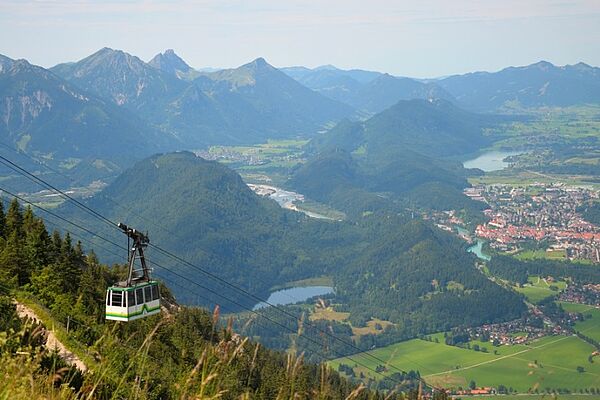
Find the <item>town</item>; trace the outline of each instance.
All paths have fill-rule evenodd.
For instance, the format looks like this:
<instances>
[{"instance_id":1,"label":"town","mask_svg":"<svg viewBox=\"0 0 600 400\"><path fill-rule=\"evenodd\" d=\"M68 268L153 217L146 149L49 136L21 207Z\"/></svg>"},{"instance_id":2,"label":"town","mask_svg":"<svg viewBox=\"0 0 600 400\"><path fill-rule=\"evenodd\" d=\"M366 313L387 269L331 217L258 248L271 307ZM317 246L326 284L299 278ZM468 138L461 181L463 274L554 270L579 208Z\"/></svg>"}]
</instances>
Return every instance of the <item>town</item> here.
<instances>
[{"instance_id":1,"label":"town","mask_svg":"<svg viewBox=\"0 0 600 400\"><path fill-rule=\"evenodd\" d=\"M490 207L483 212L489 220L484 224L478 225L474 233L477 237L487 240L491 248L501 251L515 253L527 248L527 245L542 246L541 250L547 252L542 256L550 258L562 258L572 260L584 260L595 263L600 263L600 228L588 221L584 220L580 212L581 207L598 199L598 192L587 188L571 187L560 184L546 184L536 183L523 188L519 188L503 185L478 186L465 189L464 193L472 199L485 202Z\"/></svg>"}]
</instances>

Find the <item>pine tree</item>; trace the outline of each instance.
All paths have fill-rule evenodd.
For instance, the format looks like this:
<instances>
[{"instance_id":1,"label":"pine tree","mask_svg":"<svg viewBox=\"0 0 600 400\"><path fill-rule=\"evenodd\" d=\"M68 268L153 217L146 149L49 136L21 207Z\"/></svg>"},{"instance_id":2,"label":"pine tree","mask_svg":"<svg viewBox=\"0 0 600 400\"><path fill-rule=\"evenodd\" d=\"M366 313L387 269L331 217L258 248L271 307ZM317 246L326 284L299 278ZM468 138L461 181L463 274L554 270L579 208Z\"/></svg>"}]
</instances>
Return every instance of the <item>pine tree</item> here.
<instances>
[{"instance_id":1,"label":"pine tree","mask_svg":"<svg viewBox=\"0 0 600 400\"><path fill-rule=\"evenodd\" d=\"M25 210L22 220L23 224L23 230L27 235L34 227L34 225L36 221L36 219L33 213L32 209L30 205L28 205Z\"/></svg>"},{"instance_id":2,"label":"pine tree","mask_svg":"<svg viewBox=\"0 0 600 400\"><path fill-rule=\"evenodd\" d=\"M8 211L6 215L6 230L5 234L8 238L12 232L16 231L20 234L23 224L23 215L21 211L20 204L16 198L11 201Z\"/></svg>"},{"instance_id":3,"label":"pine tree","mask_svg":"<svg viewBox=\"0 0 600 400\"><path fill-rule=\"evenodd\" d=\"M4 203L3 199L0 198L0 237L5 239L6 237L6 216L4 210Z\"/></svg>"},{"instance_id":4,"label":"pine tree","mask_svg":"<svg viewBox=\"0 0 600 400\"><path fill-rule=\"evenodd\" d=\"M51 263L58 263L60 262L60 258L62 246L62 239L59 232L56 230L54 230L52 235L50 249L51 251L49 257Z\"/></svg>"},{"instance_id":5,"label":"pine tree","mask_svg":"<svg viewBox=\"0 0 600 400\"><path fill-rule=\"evenodd\" d=\"M51 263L51 259L50 259L52 247L51 239L42 220L35 218L32 222L27 234L26 233L25 250L32 273Z\"/></svg>"},{"instance_id":6,"label":"pine tree","mask_svg":"<svg viewBox=\"0 0 600 400\"><path fill-rule=\"evenodd\" d=\"M70 234L67 232L61 244L59 262L61 268L60 275L65 291L72 292L76 291L78 286L82 270L82 266L80 260L73 247Z\"/></svg>"},{"instance_id":7,"label":"pine tree","mask_svg":"<svg viewBox=\"0 0 600 400\"><path fill-rule=\"evenodd\" d=\"M3 276L9 280L12 284L23 285L29 282L30 273L24 252L22 239L17 230L13 230L10 234L0 255L0 268L2 268Z\"/></svg>"}]
</instances>

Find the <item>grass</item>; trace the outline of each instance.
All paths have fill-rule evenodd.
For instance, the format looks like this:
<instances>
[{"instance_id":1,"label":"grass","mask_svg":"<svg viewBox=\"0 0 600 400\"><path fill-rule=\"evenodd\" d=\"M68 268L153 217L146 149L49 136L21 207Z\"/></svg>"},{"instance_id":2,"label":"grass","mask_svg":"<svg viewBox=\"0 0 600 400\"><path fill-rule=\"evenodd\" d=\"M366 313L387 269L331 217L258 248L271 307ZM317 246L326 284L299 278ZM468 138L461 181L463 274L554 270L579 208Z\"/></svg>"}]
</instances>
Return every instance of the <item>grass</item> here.
<instances>
[{"instance_id":1,"label":"grass","mask_svg":"<svg viewBox=\"0 0 600 400\"><path fill-rule=\"evenodd\" d=\"M361 336L372 334L376 335L383 333L386 327L395 325L389 321L374 318L370 320L362 327L358 327L352 326L348 321L350 314L349 312L343 312L335 311L332 306L326 307L316 306L310 316L310 320L325 320L334 321L342 323L346 323L351 327L353 334L353 338L357 339Z\"/></svg>"},{"instance_id":2,"label":"grass","mask_svg":"<svg viewBox=\"0 0 600 400\"><path fill-rule=\"evenodd\" d=\"M566 288L566 282L560 281L549 282L545 279L535 276L530 276L526 285L522 287L515 287L515 290L525 295L528 300L533 303L538 303L547 298L555 295ZM551 290L551 286L557 287L559 291Z\"/></svg>"},{"instance_id":3,"label":"grass","mask_svg":"<svg viewBox=\"0 0 600 400\"><path fill-rule=\"evenodd\" d=\"M543 107L536 109L522 110L518 111L519 113L526 112L538 118L522 122L515 122L503 128L503 134L508 136L514 140L527 142L527 138L531 138L539 137L541 133L550 138L578 139L588 137L596 137L600 136L600 106L596 105L586 105L584 106L558 107Z\"/></svg>"},{"instance_id":4,"label":"grass","mask_svg":"<svg viewBox=\"0 0 600 400\"><path fill-rule=\"evenodd\" d=\"M389 321L382 320L374 318L367 322L365 327L352 327L353 337L355 339L361 336L369 334L375 334L375 335L383 333L384 329L389 326L395 325Z\"/></svg>"},{"instance_id":5,"label":"grass","mask_svg":"<svg viewBox=\"0 0 600 400\"><path fill-rule=\"evenodd\" d=\"M590 305L574 303L564 302L558 302L563 308L565 311L572 312L582 312L594 309L594 307Z\"/></svg>"},{"instance_id":6,"label":"grass","mask_svg":"<svg viewBox=\"0 0 600 400\"><path fill-rule=\"evenodd\" d=\"M311 313L310 318L312 320L325 320L341 322L346 321L351 314L348 312L339 312L334 310L333 307L328 307L324 308L320 307L315 309L313 313Z\"/></svg>"},{"instance_id":7,"label":"grass","mask_svg":"<svg viewBox=\"0 0 600 400\"><path fill-rule=\"evenodd\" d=\"M556 292L554 292L549 289L542 288L533 286L526 286L524 287L516 288L515 290L525 295L526 298L532 303L536 304L547 298L552 296L556 294Z\"/></svg>"},{"instance_id":8,"label":"grass","mask_svg":"<svg viewBox=\"0 0 600 400\"><path fill-rule=\"evenodd\" d=\"M582 309L576 312L581 312L584 316L585 319L576 323L575 328L576 330L593 339L600 342L600 310L595 308L589 308L587 309ZM563 308L567 309L563 304Z\"/></svg>"},{"instance_id":9,"label":"grass","mask_svg":"<svg viewBox=\"0 0 600 400\"><path fill-rule=\"evenodd\" d=\"M405 370L419 370L422 376L430 383L450 388L461 386L466 387L472 379L479 386L491 386L496 387L501 384L521 392L526 392L530 389L543 391L547 388L566 388L570 391L600 386L600 363L591 364L586 360L595 348L575 336L553 336L540 339L528 345L503 346L495 348L488 344L489 354L445 345L442 340L438 343L415 339L371 351L372 354L388 362L387 375L396 371L392 366ZM351 357L375 369L378 363L370 358L358 354ZM336 369L341 362L354 367L354 362L345 358L331 360L330 364ZM368 378L381 378L374 373L356 366L355 372L358 376L360 371ZM581 373L577 372L577 366L584 366L585 372ZM499 354L493 353L494 348Z\"/></svg>"},{"instance_id":10,"label":"grass","mask_svg":"<svg viewBox=\"0 0 600 400\"><path fill-rule=\"evenodd\" d=\"M543 250L528 250L522 251L515 255L515 257L521 260L545 259L554 260L566 260L567 257L566 250L563 249L559 250Z\"/></svg>"},{"instance_id":11,"label":"grass","mask_svg":"<svg viewBox=\"0 0 600 400\"><path fill-rule=\"evenodd\" d=\"M580 394L519 394L515 395L509 395L487 396L470 396L467 398L474 399L486 399L495 398L503 400L552 400L556 399L575 400L581 400L600 399L600 395Z\"/></svg>"},{"instance_id":12,"label":"grass","mask_svg":"<svg viewBox=\"0 0 600 400\"><path fill-rule=\"evenodd\" d=\"M291 281L281 285L277 285L272 287L269 291L274 291L279 290L296 287L321 286L333 286L333 281L331 277L327 276L319 276L321 277L316 277L304 279L303 280Z\"/></svg>"}]
</instances>

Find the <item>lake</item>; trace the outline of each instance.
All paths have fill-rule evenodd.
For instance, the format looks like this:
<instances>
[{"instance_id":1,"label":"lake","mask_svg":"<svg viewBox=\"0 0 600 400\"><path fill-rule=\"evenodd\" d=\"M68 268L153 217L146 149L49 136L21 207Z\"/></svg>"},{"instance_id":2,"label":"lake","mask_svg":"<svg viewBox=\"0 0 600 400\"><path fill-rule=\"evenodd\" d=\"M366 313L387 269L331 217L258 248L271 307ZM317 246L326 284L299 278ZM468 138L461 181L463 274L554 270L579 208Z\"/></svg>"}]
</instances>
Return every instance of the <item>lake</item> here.
<instances>
[{"instance_id":1,"label":"lake","mask_svg":"<svg viewBox=\"0 0 600 400\"><path fill-rule=\"evenodd\" d=\"M463 166L466 168L477 168L487 172L501 170L508 166L510 164L502 160L504 160L507 157L515 155L522 154L522 151L491 151L484 153L473 159L468 160L463 162Z\"/></svg>"},{"instance_id":2,"label":"lake","mask_svg":"<svg viewBox=\"0 0 600 400\"><path fill-rule=\"evenodd\" d=\"M271 293L267 300L267 302L273 305L282 305L293 304L305 301L313 297L326 295L334 292L333 287L327 286L307 286L305 287L293 287L279 290ZM253 311L261 308L268 307L268 304L262 302L257 304L253 307Z\"/></svg>"}]
</instances>

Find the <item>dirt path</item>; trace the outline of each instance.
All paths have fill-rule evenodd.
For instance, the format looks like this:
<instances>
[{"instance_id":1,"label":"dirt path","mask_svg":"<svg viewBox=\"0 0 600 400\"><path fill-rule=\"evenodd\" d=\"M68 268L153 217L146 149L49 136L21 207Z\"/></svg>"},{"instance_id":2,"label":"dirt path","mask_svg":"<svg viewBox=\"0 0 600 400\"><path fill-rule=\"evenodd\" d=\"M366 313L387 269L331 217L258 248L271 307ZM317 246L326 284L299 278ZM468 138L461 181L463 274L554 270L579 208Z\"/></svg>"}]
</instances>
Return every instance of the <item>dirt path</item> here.
<instances>
[{"instance_id":1,"label":"dirt path","mask_svg":"<svg viewBox=\"0 0 600 400\"><path fill-rule=\"evenodd\" d=\"M53 330L46 329L47 339L46 344L46 348L52 350L56 349L59 355L70 365L75 366L82 371L86 372L87 367L81 359L75 354L67 349L57 338L53 331ZM36 321L41 321L41 319L36 315L34 311L22 303L16 302L16 307L19 317L23 318L27 317Z\"/></svg>"}]
</instances>

